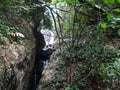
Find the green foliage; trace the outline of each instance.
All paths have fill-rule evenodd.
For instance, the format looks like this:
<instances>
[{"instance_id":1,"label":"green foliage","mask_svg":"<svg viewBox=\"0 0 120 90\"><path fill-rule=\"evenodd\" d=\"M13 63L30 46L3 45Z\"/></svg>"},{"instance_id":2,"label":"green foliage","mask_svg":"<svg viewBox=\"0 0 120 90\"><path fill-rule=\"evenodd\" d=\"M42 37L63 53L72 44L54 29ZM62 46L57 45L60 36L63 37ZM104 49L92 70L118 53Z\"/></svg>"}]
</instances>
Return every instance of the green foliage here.
<instances>
[{"instance_id":1,"label":"green foliage","mask_svg":"<svg viewBox=\"0 0 120 90\"><path fill-rule=\"evenodd\" d=\"M9 39L7 38L9 34L9 33L11 30L9 26L2 20L0 20L0 37L1 35L0 40L2 42L6 41L5 42Z\"/></svg>"},{"instance_id":2,"label":"green foliage","mask_svg":"<svg viewBox=\"0 0 120 90\"><path fill-rule=\"evenodd\" d=\"M81 90L75 86L69 85L64 89L67 90Z\"/></svg>"},{"instance_id":3,"label":"green foliage","mask_svg":"<svg viewBox=\"0 0 120 90\"><path fill-rule=\"evenodd\" d=\"M64 0L68 3L73 3L74 0Z\"/></svg>"},{"instance_id":4,"label":"green foliage","mask_svg":"<svg viewBox=\"0 0 120 90\"><path fill-rule=\"evenodd\" d=\"M103 29L106 29L107 25L106 23L102 23L101 26Z\"/></svg>"},{"instance_id":5,"label":"green foliage","mask_svg":"<svg viewBox=\"0 0 120 90\"><path fill-rule=\"evenodd\" d=\"M19 43L22 44L23 43L22 39L23 40L21 37L21 36L14 34L17 32L19 32L19 28L20 30L19 26L15 25L17 26L11 26L7 20L1 19L0 22L0 43L7 42L8 42L10 38L11 40Z\"/></svg>"},{"instance_id":6,"label":"green foliage","mask_svg":"<svg viewBox=\"0 0 120 90\"><path fill-rule=\"evenodd\" d=\"M51 0L45 0L45 2L49 2L50 4Z\"/></svg>"},{"instance_id":7,"label":"green foliage","mask_svg":"<svg viewBox=\"0 0 120 90\"><path fill-rule=\"evenodd\" d=\"M0 30L0 34L1 32L4 36L8 36L8 35L10 31L10 27L7 25L6 24L4 21L0 20L0 28L1 26Z\"/></svg>"},{"instance_id":8,"label":"green foliage","mask_svg":"<svg viewBox=\"0 0 120 90\"><path fill-rule=\"evenodd\" d=\"M73 90L70 86L69 84L65 89L66 90Z\"/></svg>"},{"instance_id":9,"label":"green foliage","mask_svg":"<svg viewBox=\"0 0 120 90\"><path fill-rule=\"evenodd\" d=\"M120 8L115 8L114 11L120 13Z\"/></svg>"},{"instance_id":10,"label":"green foliage","mask_svg":"<svg viewBox=\"0 0 120 90\"><path fill-rule=\"evenodd\" d=\"M116 0L119 2L120 4L120 0Z\"/></svg>"},{"instance_id":11,"label":"green foliage","mask_svg":"<svg viewBox=\"0 0 120 90\"><path fill-rule=\"evenodd\" d=\"M10 6L14 3L15 0L0 0L0 14L2 12L9 11L10 10Z\"/></svg>"},{"instance_id":12,"label":"green foliage","mask_svg":"<svg viewBox=\"0 0 120 90\"><path fill-rule=\"evenodd\" d=\"M58 4L60 2L66 2L67 4L71 4L75 1L73 0L52 0L51 4L52 3L53 4ZM45 2L50 2L51 0L45 0L47 1Z\"/></svg>"},{"instance_id":13,"label":"green foliage","mask_svg":"<svg viewBox=\"0 0 120 90\"><path fill-rule=\"evenodd\" d=\"M96 88L92 87L92 85L96 85L94 82L98 83L100 85L101 89L104 84L106 86L102 88L110 87L111 89L110 85L114 83L111 82L115 81L115 83L119 83L115 80L118 80L120 75L120 71L119 64L120 55L119 56L120 50L114 46L107 44L111 41L108 39L113 38L111 34L110 38L106 35L116 29L117 33L114 33L116 39L119 34L120 36L119 27L120 29L119 24L120 24L119 19L120 16L115 13L119 13L119 9L118 7L114 7L114 9L108 7L113 7L112 5L117 4L115 3L119 4L114 0L104 0L104 2L100 1L93 0L89 0L88 1L78 2L76 6L72 6L76 9L70 9L69 13L64 13L64 17L63 28L65 33L63 33L64 37L69 37L69 42L66 41L64 49L64 51L60 53L64 56L63 59L66 62L65 67L60 70L63 71L70 66L69 65L67 66L66 64L73 64L77 66L75 67L79 67L75 72L71 72L71 73L68 77L68 78L72 77L73 83L77 76L79 76L75 82L77 82L70 85L69 85L64 89L76 90L71 86L79 87L79 89L87 86L88 83L92 83L90 86L91 88L96 90L97 86ZM87 15L92 15L91 17ZM73 5L75 4L71 4L71 6ZM69 16L68 17L68 18L65 17ZM97 21L95 20L98 19ZM92 22L93 19L93 24ZM87 90L89 89L84 89Z\"/></svg>"},{"instance_id":14,"label":"green foliage","mask_svg":"<svg viewBox=\"0 0 120 90\"><path fill-rule=\"evenodd\" d=\"M102 0L106 3L104 4L114 4L115 2L115 0Z\"/></svg>"},{"instance_id":15,"label":"green foliage","mask_svg":"<svg viewBox=\"0 0 120 90\"><path fill-rule=\"evenodd\" d=\"M14 4L12 3L16 0L0 0L0 4L7 6L10 6L12 4Z\"/></svg>"},{"instance_id":16,"label":"green foliage","mask_svg":"<svg viewBox=\"0 0 120 90\"><path fill-rule=\"evenodd\" d=\"M113 17L109 12L106 17L109 22Z\"/></svg>"},{"instance_id":17,"label":"green foliage","mask_svg":"<svg viewBox=\"0 0 120 90\"><path fill-rule=\"evenodd\" d=\"M56 5L57 3L61 2L65 2L70 5L65 9L70 11L64 11L65 18L63 16L64 22L62 22L63 33L60 34L62 35L66 35L61 38L67 37L70 38L68 42L64 43L65 47L62 47L63 51L60 52L64 61L65 66L60 69L60 70L62 74L66 73L67 69L69 66L66 65L71 64L75 64L77 68L76 72L71 72L69 76L67 77L71 77L73 81L77 78L76 83L71 82L67 82L65 89L66 90L78 90L82 87L86 87L86 82L91 83L96 81L99 83L100 80L104 85L104 82L110 83L120 77L120 51L114 47L106 43L109 42L109 37L107 37L108 33L112 32L116 30L115 36L119 35L120 37L120 8L117 6L120 4L120 0L77 0L79 1L73 0L53 0L53 2L50 1L52 0L45 0L46 3L51 3ZM2 0L0 1L1 9L0 7L0 12L2 11L9 10L16 14L21 16L28 20L32 27L36 26L36 22L38 25L39 29L43 28L47 28L51 29L52 27L50 18L51 18L48 12L47 4L43 5L40 4L39 0L28 0L28 3L23 0L18 1L16 0ZM7 41L10 32L14 32L18 29L9 25L4 20L0 20L0 41ZM54 80L52 84L51 83L51 87L55 89L60 87L63 83L60 81ZM111 34L110 33L110 38L113 38ZM70 85L68 84L71 83Z\"/></svg>"}]
</instances>

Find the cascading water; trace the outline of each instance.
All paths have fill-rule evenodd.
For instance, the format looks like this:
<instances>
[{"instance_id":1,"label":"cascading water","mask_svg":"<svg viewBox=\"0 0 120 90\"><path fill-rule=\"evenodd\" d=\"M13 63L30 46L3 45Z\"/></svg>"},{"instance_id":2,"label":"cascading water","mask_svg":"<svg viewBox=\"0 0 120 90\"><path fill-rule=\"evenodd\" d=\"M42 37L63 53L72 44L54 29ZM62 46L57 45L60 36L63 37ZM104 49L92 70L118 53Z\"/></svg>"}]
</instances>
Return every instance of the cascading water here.
<instances>
[{"instance_id":1,"label":"cascading water","mask_svg":"<svg viewBox=\"0 0 120 90\"><path fill-rule=\"evenodd\" d=\"M52 31L48 30L41 30L42 35L43 34L45 42L45 44L44 48L41 49L43 50L35 50L37 51L36 54L35 63L33 73L33 79L35 80L32 81L33 85L31 90L36 90L38 87L40 78L42 77L42 71L43 71L45 66L46 66L50 59L51 54L52 54L55 49L54 48L54 33Z\"/></svg>"}]
</instances>

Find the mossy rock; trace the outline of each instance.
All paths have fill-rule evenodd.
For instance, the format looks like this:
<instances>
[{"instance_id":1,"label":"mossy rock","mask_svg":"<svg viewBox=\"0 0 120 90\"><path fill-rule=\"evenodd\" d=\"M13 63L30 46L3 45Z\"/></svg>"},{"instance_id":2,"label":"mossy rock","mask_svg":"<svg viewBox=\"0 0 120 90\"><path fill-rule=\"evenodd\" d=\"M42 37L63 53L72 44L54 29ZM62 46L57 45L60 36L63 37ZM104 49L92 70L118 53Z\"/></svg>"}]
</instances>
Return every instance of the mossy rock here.
<instances>
[{"instance_id":1,"label":"mossy rock","mask_svg":"<svg viewBox=\"0 0 120 90\"><path fill-rule=\"evenodd\" d=\"M30 79L34 64L35 58L35 40L33 35L32 30L28 22L24 19L16 15L9 13L3 13L5 14L0 14L0 18L8 27L12 27L16 29L15 30L14 32L18 32L23 34L26 37L22 38L19 38L15 37L15 38L19 39L15 41L13 36L13 38L12 38L6 35L7 36L2 35L6 38L6 40L0 41L0 66L1 64L0 71L0 90L29 90ZM3 30L1 28L0 32L1 36L3 31Z\"/></svg>"}]
</instances>

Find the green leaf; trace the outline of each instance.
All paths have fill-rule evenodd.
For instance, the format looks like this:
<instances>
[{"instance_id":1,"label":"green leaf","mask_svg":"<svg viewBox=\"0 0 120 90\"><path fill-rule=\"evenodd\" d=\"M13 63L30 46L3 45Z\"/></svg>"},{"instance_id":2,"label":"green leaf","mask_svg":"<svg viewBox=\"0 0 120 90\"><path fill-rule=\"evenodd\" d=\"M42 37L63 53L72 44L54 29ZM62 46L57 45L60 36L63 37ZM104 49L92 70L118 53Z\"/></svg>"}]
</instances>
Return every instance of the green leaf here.
<instances>
[{"instance_id":1,"label":"green leaf","mask_svg":"<svg viewBox=\"0 0 120 90\"><path fill-rule=\"evenodd\" d=\"M118 34L120 37L120 29L118 29Z\"/></svg>"},{"instance_id":2,"label":"green leaf","mask_svg":"<svg viewBox=\"0 0 120 90\"><path fill-rule=\"evenodd\" d=\"M50 4L51 0L45 0L45 2L49 2Z\"/></svg>"},{"instance_id":3,"label":"green leaf","mask_svg":"<svg viewBox=\"0 0 120 90\"><path fill-rule=\"evenodd\" d=\"M115 0L103 0L105 4L114 4Z\"/></svg>"},{"instance_id":4,"label":"green leaf","mask_svg":"<svg viewBox=\"0 0 120 90\"><path fill-rule=\"evenodd\" d=\"M65 2L67 0L61 0L61 2Z\"/></svg>"},{"instance_id":5,"label":"green leaf","mask_svg":"<svg viewBox=\"0 0 120 90\"><path fill-rule=\"evenodd\" d=\"M119 13L120 12L120 8L116 8L115 10L114 8L114 11Z\"/></svg>"},{"instance_id":6,"label":"green leaf","mask_svg":"<svg viewBox=\"0 0 120 90\"><path fill-rule=\"evenodd\" d=\"M66 90L73 90L70 86L69 84L65 89Z\"/></svg>"},{"instance_id":7,"label":"green leaf","mask_svg":"<svg viewBox=\"0 0 120 90\"><path fill-rule=\"evenodd\" d=\"M119 4L120 2L120 0L116 0L118 1Z\"/></svg>"},{"instance_id":8,"label":"green leaf","mask_svg":"<svg viewBox=\"0 0 120 90\"><path fill-rule=\"evenodd\" d=\"M6 41L9 39L7 37L3 36L2 38L1 36L1 41L7 42Z\"/></svg>"},{"instance_id":9,"label":"green leaf","mask_svg":"<svg viewBox=\"0 0 120 90\"><path fill-rule=\"evenodd\" d=\"M65 73L66 71L66 67L62 67L61 70L62 73Z\"/></svg>"},{"instance_id":10,"label":"green leaf","mask_svg":"<svg viewBox=\"0 0 120 90\"><path fill-rule=\"evenodd\" d=\"M90 3L95 4L95 0L88 0Z\"/></svg>"},{"instance_id":11,"label":"green leaf","mask_svg":"<svg viewBox=\"0 0 120 90\"><path fill-rule=\"evenodd\" d=\"M107 16L106 17L108 21L113 17L111 14L107 14Z\"/></svg>"},{"instance_id":12,"label":"green leaf","mask_svg":"<svg viewBox=\"0 0 120 90\"><path fill-rule=\"evenodd\" d=\"M71 2L72 4L74 0L66 0L66 2L71 4Z\"/></svg>"},{"instance_id":13,"label":"green leaf","mask_svg":"<svg viewBox=\"0 0 120 90\"><path fill-rule=\"evenodd\" d=\"M106 29L107 27L107 23L102 23L101 26L101 28Z\"/></svg>"}]
</instances>

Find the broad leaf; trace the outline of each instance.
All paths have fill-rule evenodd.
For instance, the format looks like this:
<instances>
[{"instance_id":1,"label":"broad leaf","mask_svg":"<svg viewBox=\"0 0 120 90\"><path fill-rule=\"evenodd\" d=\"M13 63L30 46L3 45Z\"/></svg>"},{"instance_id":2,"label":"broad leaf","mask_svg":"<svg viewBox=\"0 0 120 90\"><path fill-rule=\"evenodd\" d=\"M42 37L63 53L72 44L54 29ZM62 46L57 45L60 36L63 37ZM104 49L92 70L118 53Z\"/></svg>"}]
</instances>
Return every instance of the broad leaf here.
<instances>
[{"instance_id":1,"label":"broad leaf","mask_svg":"<svg viewBox=\"0 0 120 90\"><path fill-rule=\"evenodd\" d=\"M116 0L119 2L120 4L120 0Z\"/></svg>"},{"instance_id":2,"label":"broad leaf","mask_svg":"<svg viewBox=\"0 0 120 90\"><path fill-rule=\"evenodd\" d=\"M115 10L114 8L114 11L119 13L120 12L120 8L116 8Z\"/></svg>"},{"instance_id":3,"label":"broad leaf","mask_svg":"<svg viewBox=\"0 0 120 90\"><path fill-rule=\"evenodd\" d=\"M115 0L103 0L105 4L114 4Z\"/></svg>"},{"instance_id":4,"label":"broad leaf","mask_svg":"<svg viewBox=\"0 0 120 90\"><path fill-rule=\"evenodd\" d=\"M107 16L106 17L108 21L113 17L111 14L107 14Z\"/></svg>"}]
</instances>

